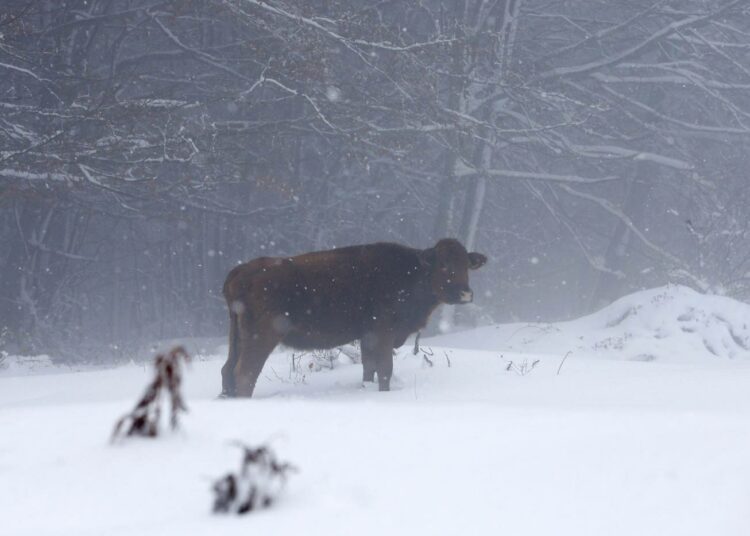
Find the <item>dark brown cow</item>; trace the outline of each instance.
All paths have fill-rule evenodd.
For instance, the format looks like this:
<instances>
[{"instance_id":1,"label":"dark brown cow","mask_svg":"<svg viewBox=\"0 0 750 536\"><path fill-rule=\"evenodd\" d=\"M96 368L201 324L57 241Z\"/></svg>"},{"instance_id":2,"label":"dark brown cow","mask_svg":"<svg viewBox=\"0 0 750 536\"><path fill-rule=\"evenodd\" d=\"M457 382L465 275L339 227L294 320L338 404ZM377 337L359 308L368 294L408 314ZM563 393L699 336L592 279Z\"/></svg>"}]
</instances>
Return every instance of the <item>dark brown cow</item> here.
<instances>
[{"instance_id":1,"label":"dark brown cow","mask_svg":"<svg viewBox=\"0 0 750 536\"><path fill-rule=\"evenodd\" d=\"M356 340L361 342L364 381L372 382L377 371L380 391L389 390L393 365L392 350L401 346L409 335L424 327L431 313L441 303L455 304L471 302L473 295L468 283L468 270L480 268L488 260L481 253L468 253L461 243L453 239L442 239L432 248L421 250L390 243L377 243L309 253L289 258L259 258L234 268L227 277L223 290L230 311L230 335L228 360L222 369L223 396L251 396L257 379L268 356L279 342L297 349L331 348Z\"/></svg>"}]
</instances>

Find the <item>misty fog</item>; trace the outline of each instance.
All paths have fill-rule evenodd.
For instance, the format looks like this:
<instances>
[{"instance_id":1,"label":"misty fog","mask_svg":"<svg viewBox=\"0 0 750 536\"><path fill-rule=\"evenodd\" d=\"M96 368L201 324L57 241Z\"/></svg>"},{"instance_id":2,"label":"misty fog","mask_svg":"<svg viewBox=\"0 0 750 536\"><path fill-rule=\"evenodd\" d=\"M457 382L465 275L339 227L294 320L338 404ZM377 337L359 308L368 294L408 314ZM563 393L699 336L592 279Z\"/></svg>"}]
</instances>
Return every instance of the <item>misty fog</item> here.
<instances>
[{"instance_id":1,"label":"misty fog","mask_svg":"<svg viewBox=\"0 0 750 536\"><path fill-rule=\"evenodd\" d=\"M750 120L750 3L738 0L583 0L551 2L536 0L425 0L420 2L209 0L202 1L4 0L0 6L0 350L24 354L47 352L61 360L118 358L147 342L177 337L225 336L228 319L220 288L232 266L259 256L277 256L385 240L427 249L442 237L454 237L491 259L472 279L475 303L456 311L453 329L515 320L553 321L587 314L632 291L672 282L746 301L750 293L750 252L747 223Z\"/></svg>"}]
</instances>

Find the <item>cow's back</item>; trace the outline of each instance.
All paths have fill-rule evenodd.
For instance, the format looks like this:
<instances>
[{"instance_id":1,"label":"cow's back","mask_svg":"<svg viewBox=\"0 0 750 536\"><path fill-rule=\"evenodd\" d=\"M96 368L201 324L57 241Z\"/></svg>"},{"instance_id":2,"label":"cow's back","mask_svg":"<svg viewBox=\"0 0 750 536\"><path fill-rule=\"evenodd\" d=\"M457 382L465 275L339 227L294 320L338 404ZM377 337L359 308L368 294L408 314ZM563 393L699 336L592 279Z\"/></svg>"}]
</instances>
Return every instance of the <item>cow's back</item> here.
<instances>
[{"instance_id":1,"label":"cow's back","mask_svg":"<svg viewBox=\"0 0 750 536\"><path fill-rule=\"evenodd\" d=\"M295 273L291 279L295 286L288 285L285 289L287 309L295 331L302 335L320 333L328 340L337 339L336 345L361 337L365 332L375 330L387 319L383 317L392 307L399 289L405 284L406 264L413 264L419 260L413 250L392 244L373 244L362 246L354 246L326 252L316 252L292 258L290 268Z\"/></svg>"},{"instance_id":2,"label":"cow's back","mask_svg":"<svg viewBox=\"0 0 750 536\"><path fill-rule=\"evenodd\" d=\"M368 331L375 331L384 324L393 323L400 301L405 296L409 296L419 276L419 258L416 250L395 244L378 243L305 254L289 258L259 258L235 268L228 277L225 286L228 302L239 301L253 316L271 319L271 324L283 334L283 340L287 345L300 348L332 347L360 338Z\"/></svg>"}]
</instances>

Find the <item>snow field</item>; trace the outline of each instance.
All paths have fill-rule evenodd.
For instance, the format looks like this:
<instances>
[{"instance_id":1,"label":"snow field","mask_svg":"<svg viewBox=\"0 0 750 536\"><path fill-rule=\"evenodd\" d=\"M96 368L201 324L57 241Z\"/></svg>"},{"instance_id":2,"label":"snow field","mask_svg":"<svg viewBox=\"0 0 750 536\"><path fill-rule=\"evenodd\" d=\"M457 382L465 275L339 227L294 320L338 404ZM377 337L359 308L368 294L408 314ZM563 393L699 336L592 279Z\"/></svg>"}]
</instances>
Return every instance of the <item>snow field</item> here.
<instances>
[{"instance_id":1,"label":"snow field","mask_svg":"<svg viewBox=\"0 0 750 536\"><path fill-rule=\"evenodd\" d=\"M343 365L301 376L288 373L290 356L285 350L271 355L253 400L218 400L223 349L195 361L185 375L185 397L190 411L182 419L182 429L155 440L133 439L112 445L107 442L116 419L131 408L150 378L150 368L139 365L79 372L0 376L0 533L7 536L269 534L369 534L656 535L698 535L745 536L750 533L750 360L706 355L703 344L684 357L661 353L652 361L631 360L629 346L597 352L572 351L557 375L562 358L569 350L562 339L580 344L579 327L594 347L603 333L595 316L546 330L559 335L556 351L539 352L533 345L553 344L535 339L523 345L498 335L493 343L486 331L513 334L519 327L503 326L422 341L433 350L432 368L404 347L397 356L395 390L384 394L360 385L361 365ZM280 459L299 466L280 501L272 509L240 517L212 515L211 482L239 465L241 450L229 444L235 439L254 444L269 442ZM645 346L652 333L621 326L635 333L627 342ZM538 361L525 376L508 369L508 364ZM639 320L650 316L647 296L642 296ZM674 331L674 345L697 333Z\"/></svg>"}]
</instances>

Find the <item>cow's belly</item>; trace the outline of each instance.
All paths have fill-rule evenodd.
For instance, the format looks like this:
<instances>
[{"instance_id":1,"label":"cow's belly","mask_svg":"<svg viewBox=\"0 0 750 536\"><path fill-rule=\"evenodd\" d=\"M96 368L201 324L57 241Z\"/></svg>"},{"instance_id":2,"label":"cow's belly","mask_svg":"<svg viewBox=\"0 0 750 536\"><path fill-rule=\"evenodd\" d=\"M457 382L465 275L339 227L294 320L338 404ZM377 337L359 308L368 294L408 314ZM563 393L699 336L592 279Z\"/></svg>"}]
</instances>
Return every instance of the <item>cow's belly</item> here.
<instances>
[{"instance_id":1,"label":"cow's belly","mask_svg":"<svg viewBox=\"0 0 750 536\"><path fill-rule=\"evenodd\" d=\"M350 303L337 303L302 295L288 307L289 313L283 318L289 322L282 322L284 329L279 329L283 334L282 343L293 348L306 349L331 348L348 343L359 338L370 323L364 309L354 306Z\"/></svg>"},{"instance_id":2,"label":"cow's belly","mask_svg":"<svg viewBox=\"0 0 750 536\"><path fill-rule=\"evenodd\" d=\"M311 350L312 349L327 349L343 345L359 338L358 334L348 331L343 331L332 333L327 333L291 328L284 336L282 340L284 345L297 349Z\"/></svg>"}]
</instances>

